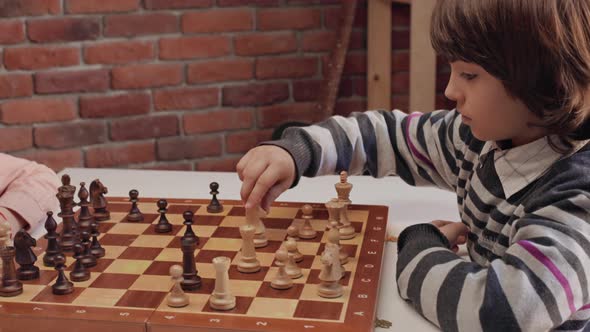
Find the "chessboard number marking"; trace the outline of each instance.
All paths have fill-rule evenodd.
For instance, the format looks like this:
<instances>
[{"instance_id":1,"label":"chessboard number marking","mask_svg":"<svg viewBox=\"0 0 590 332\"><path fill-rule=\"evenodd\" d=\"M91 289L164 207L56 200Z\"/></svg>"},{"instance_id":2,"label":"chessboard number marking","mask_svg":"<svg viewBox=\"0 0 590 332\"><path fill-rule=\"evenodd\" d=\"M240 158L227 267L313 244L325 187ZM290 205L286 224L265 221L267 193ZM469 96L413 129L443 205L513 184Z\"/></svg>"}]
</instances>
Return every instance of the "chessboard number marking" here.
<instances>
[{"instance_id":1,"label":"chessboard number marking","mask_svg":"<svg viewBox=\"0 0 590 332\"><path fill-rule=\"evenodd\" d=\"M368 295L366 294L360 294L359 293L358 298L363 299L368 299Z\"/></svg>"},{"instance_id":2,"label":"chessboard number marking","mask_svg":"<svg viewBox=\"0 0 590 332\"><path fill-rule=\"evenodd\" d=\"M255 323L257 324L255 325L260 326L266 326L269 324L266 322L259 321Z\"/></svg>"},{"instance_id":3,"label":"chessboard number marking","mask_svg":"<svg viewBox=\"0 0 590 332\"><path fill-rule=\"evenodd\" d=\"M219 323L222 321L219 319L215 318L211 318L209 321L209 322L214 323Z\"/></svg>"},{"instance_id":4,"label":"chessboard number marking","mask_svg":"<svg viewBox=\"0 0 590 332\"><path fill-rule=\"evenodd\" d=\"M86 310L80 309L81 310L76 310L76 313L81 314L87 313L86 312Z\"/></svg>"},{"instance_id":5,"label":"chessboard number marking","mask_svg":"<svg viewBox=\"0 0 590 332\"><path fill-rule=\"evenodd\" d=\"M374 229L372 230L378 231L382 230L382 228L377 226L372 228Z\"/></svg>"},{"instance_id":6,"label":"chessboard number marking","mask_svg":"<svg viewBox=\"0 0 590 332\"><path fill-rule=\"evenodd\" d=\"M125 317L130 316L130 313L126 312L121 312L120 315L121 316Z\"/></svg>"},{"instance_id":7,"label":"chessboard number marking","mask_svg":"<svg viewBox=\"0 0 590 332\"><path fill-rule=\"evenodd\" d=\"M43 311L43 308L38 307L34 307L33 310L34 311Z\"/></svg>"},{"instance_id":8,"label":"chessboard number marking","mask_svg":"<svg viewBox=\"0 0 590 332\"><path fill-rule=\"evenodd\" d=\"M359 316L363 316L364 318L364 312L354 312L355 315Z\"/></svg>"},{"instance_id":9,"label":"chessboard number marking","mask_svg":"<svg viewBox=\"0 0 590 332\"><path fill-rule=\"evenodd\" d=\"M369 269L374 268L374 265L372 264L365 264L364 267L367 268L371 268Z\"/></svg>"},{"instance_id":10,"label":"chessboard number marking","mask_svg":"<svg viewBox=\"0 0 590 332\"><path fill-rule=\"evenodd\" d=\"M377 243L380 241L376 239L371 239L369 240L373 243Z\"/></svg>"},{"instance_id":11,"label":"chessboard number marking","mask_svg":"<svg viewBox=\"0 0 590 332\"><path fill-rule=\"evenodd\" d=\"M365 283L370 283L372 280L368 278L362 278L361 281Z\"/></svg>"},{"instance_id":12,"label":"chessboard number marking","mask_svg":"<svg viewBox=\"0 0 590 332\"><path fill-rule=\"evenodd\" d=\"M376 255L378 253L375 251L368 251L368 254L372 255Z\"/></svg>"},{"instance_id":13,"label":"chessboard number marking","mask_svg":"<svg viewBox=\"0 0 590 332\"><path fill-rule=\"evenodd\" d=\"M307 329L313 329L316 327L312 325L304 325L304 328Z\"/></svg>"}]
</instances>

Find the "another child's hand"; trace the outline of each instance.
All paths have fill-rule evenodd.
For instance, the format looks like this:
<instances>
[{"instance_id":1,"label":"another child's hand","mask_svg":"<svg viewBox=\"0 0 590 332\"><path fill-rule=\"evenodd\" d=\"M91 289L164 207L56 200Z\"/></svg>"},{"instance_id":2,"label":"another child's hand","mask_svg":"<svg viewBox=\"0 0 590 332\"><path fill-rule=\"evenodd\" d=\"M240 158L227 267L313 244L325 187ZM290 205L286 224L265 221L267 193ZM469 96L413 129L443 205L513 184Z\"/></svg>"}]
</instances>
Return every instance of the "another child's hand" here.
<instances>
[{"instance_id":1,"label":"another child's hand","mask_svg":"<svg viewBox=\"0 0 590 332\"><path fill-rule=\"evenodd\" d=\"M467 236L469 231L469 228L461 222L457 222L440 220L430 222L440 230L443 235L447 238L450 244L453 251L458 252L458 245L466 243Z\"/></svg>"},{"instance_id":2,"label":"another child's hand","mask_svg":"<svg viewBox=\"0 0 590 332\"><path fill-rule=\"evenodd\" d=\"M269 211L270 205L278 196L289 188L295 179L295 162L289 153L280 147L269 145L264 145L252 149L239 161L236 168L240 179L243 181L240 194L242 199L245 203L245 208L250 208L259 204L265 211Z\"/></svg>"}]
</instances>

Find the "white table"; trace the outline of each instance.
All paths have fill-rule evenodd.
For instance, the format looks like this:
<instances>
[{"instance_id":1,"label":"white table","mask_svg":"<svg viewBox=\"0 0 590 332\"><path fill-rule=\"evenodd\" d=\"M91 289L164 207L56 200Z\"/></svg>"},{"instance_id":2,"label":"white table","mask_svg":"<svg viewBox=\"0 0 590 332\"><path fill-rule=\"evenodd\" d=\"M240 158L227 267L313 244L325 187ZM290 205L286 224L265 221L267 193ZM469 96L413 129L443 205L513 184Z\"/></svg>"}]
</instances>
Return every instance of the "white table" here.
<instances>
[{"instance_id":1,"label":"white table","mask_svg":"<svg viewBox=\"0 0 590 332\"><path fill-rule=\"evenodd\" d=\"M220 199L241 199L239 194L241 183L236 173L132 170L112 169L89 169L67 168L58 175L69 174L74 186L83 181L88 184L98 177L108 189L110 196L127 196L130 189L137 189L142 197L189 198L209 198L209 183L216 180L220 185ZM435 188L418 188L409 186L396 177L377 179L366 176L351 176L348 181L354 185L350 198L355 204L389 205L388 233L396 235L408 225L437 219L452 220L459 220L455 195ZM377 317L394 323L390 330L377 328L376 331L434 331L438 329L419 315L399 297L395 280L396 250L396 243L386 243L381 282L380 296L377 309ZM333 185L340 180L336 175L314 178L302 178L298 186L284 193L277 201L316 202L324 202L337 195Z\"/></svg>"}]
</instances>

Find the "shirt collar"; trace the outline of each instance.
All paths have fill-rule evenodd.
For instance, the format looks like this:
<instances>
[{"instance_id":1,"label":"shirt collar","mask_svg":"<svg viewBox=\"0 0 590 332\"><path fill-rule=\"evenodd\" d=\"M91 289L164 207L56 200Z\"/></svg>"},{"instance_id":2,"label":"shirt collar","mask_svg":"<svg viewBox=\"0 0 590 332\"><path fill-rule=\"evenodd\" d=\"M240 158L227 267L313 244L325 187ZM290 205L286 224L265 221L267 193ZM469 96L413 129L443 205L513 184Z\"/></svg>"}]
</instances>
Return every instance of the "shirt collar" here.
<instances>
[{"instance_id":1,"label":"shirt collar","mask_svg":"<svg viewBox=\"0 0 590 332\"><path fill-rule=\"evenodd\" d=\"M493 157L495 169L507 199L537 179L542 175L557 161L576 152L589 142L590 140L574 141L574 148L566 154L554 151L548 142L548 137L541 138L521 146L505 149L501 148L502 143L498 143L493 141L487 141L484 145L479 155L480 163L483 163L484 158ZM556 142L560 141L555 137L551 138Z\"/></svg>"}]
</instances>

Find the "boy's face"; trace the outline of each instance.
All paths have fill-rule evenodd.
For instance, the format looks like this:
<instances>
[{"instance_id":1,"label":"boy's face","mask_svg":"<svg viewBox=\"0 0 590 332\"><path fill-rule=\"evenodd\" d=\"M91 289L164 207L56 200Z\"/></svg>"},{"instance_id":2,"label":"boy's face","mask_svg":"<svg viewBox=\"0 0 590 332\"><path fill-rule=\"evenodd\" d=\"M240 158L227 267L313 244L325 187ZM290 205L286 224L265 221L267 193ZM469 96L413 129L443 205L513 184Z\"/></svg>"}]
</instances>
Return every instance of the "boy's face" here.
<instances>
[{"instance_id":1,"label":"boy's face","mask_svg":"<svg viewBox=\"0 0 590 332\"><path fill-rule=\"evenodd\" d=\"M509 95L501 82L478 65L461 61L451 62L451 75L445 93L446 97L456 102L458 111L462 116L462 121L471 128L473 134L478 140L489 141L512 140L513 147L526 144L546 135L545 129L528 124L540 124L540 119L527 108L522 101Z\"/></svg>"}]
</instances>

